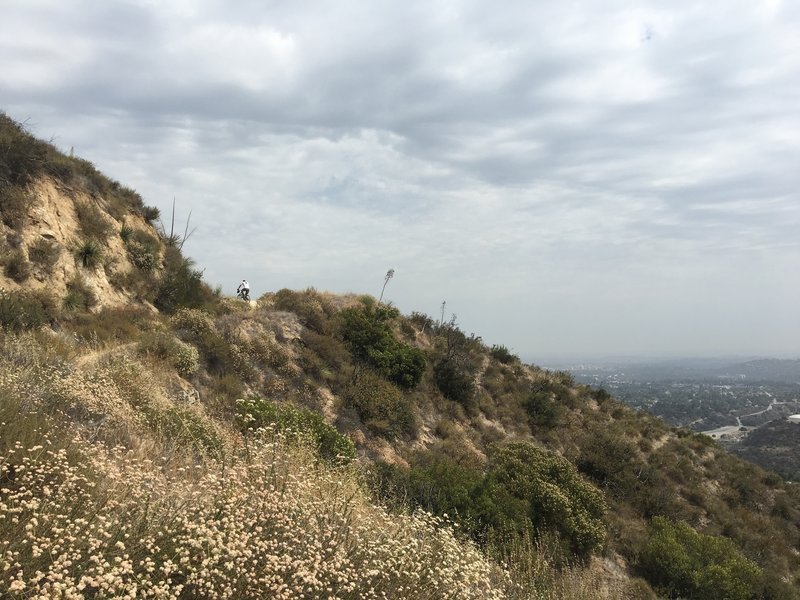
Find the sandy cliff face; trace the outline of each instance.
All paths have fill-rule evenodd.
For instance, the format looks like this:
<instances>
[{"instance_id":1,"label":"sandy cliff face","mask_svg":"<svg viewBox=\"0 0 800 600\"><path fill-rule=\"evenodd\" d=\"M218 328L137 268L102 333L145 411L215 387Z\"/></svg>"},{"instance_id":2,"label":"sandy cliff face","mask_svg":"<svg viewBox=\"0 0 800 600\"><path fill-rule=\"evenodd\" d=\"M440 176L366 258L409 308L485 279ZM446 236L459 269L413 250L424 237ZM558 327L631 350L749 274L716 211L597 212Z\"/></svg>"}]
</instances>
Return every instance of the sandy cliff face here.
<instances>
[{"instance_id":1,"label":"sandy cliff face","mask_svg":"<svg viewBox=\"0 0 800 600\"><path fill-rule=\"evenodd\" d=\"M11 290L23 289L48 291L58 298L63 298L70 282L79 278L98 300L93 310L126 304L134 301L132 294L123 287L124 274L134 269L120 234L123 226L143 230L155 236L154 228L139 215L131 212L116 219L108 213L103 198L65 185L50 178L41 178L30 186L31 201L23 226L17 231L1 224L4 235L0 242L0 251L5 254L21 250L30 261L30 276L22 282L15 281L0 269L0 288ZM82 228L77 209L78 203L96 207L109 226L109 235L100 244L103 258L101 264L91 268L84 267L75 257L75 251L86 238ZM46 240L56 249L58 256L51 268L46 269L31 260L31 249L42 240Z\"/></svg>"}]
</instances>

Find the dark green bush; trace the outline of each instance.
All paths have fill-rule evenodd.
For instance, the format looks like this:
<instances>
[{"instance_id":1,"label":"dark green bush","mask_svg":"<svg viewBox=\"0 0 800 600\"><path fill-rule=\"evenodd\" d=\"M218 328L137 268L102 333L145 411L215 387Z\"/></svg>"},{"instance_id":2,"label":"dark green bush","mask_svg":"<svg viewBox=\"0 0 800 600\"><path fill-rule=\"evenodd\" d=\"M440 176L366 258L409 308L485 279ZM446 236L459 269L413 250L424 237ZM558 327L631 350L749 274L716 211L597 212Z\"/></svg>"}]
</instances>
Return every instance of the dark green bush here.
<instances>
[{"instance_id":1,"label":"dark green bush","mask_svg":"<svg viewBox=\"0 0 800 600\"><path fill-rule=\"evenodd\" d=\"M600 430L592 433L581 443L580 454L577 464L580 471L588 476L598 485L618 498L629 499L633 498L640 481L635 474L643 472L644 465L640 463L636 447L633 442L626 438L623 432L612 430Z\"/></svg>"},{"instance_id":2,"label":"dark green bush","mask_svg":"<svg viewBox=\"0 0 800 600\"><path fill-rule=\"evenodd\" d=\"M354 408L365 425L377 434L387 437L393 437L413 434L416 429L416 421L414 417L409 399L394 385L372 372L367 371L360 374L356 381L344 389L343 394L345 405Z\"/></svg>"},{"instance_id":3,"label":"dark green bush","mask_svg":"<svg viewBox=\"0 0 800 600\"><path fill-rule=\"evenodd\" d=\"M391 321L399 315L398 309L385 305L366 304L359 308L351 308L341 311L341 334L356 359L369 365L378 371L381 375L404 389L412 389L420 382L426 367L426 357L422 351L401 341L396 340L390 327Z\"/></svg>"},{"instance_id":4,"label":"dark green bush","mask_svg":"<svg viewBox=\"0 0 800 600\"><path fill-rule=\"evenodd\" d=\"M508 350L508 348L503 345L493 345L489 351L489 355L503 364L510 364L517 363L520 361L519 357Z\"/></svg>"},{"instance_id":5,"label":"dark green bush","mask_svg":"<svg viewBox=\"0 0 800 600\"><path fill-rule=\"evenodd\" d=\"M608 391L603 388L599 388L591 390L591 395L599 404L603 404L608 401L612 399L611 395Z\"/></svg>"},{"instance_id":6,"label":"dark green bush","mask_svg":"<svg viewBox=\"0 0 800 600\"><path fill-rule=\"evenodd\" d=\"M399 311L393 307L386 305L377 305L372 303L356 308L350 308L340 311L342 337L348 344L355 358L364 362L370 362L372 353L390 348L394 341L390 325L391 321L399 315Z\"/></svg>"},{"instance_id":7,"label":"dark green bush","mask_svg":"<svg viewBox=\"0 0 800 600\"><path fill-rule=\"evenodd\" d=\"M447 514L460 529L480 543L492 538L524 535L534 527L540 537L558 536L562 541L561 553L569 559L575 555L585 556L603 547L606 532L603 520L606 508L603 495L580 476L572 465L564 459L526 443L517 443L495 450L483 470L448 457L435 450L420 451L412 457L410 470L378 463L369 471L368 484L381 501L393 506L401 506L407 501L435 514Z\"/></svg>"},{"instance_id":8,"label":"dark green bush","mask_svg":"<svg viewBox=\"0 0 800 600\"><path fill-rule=\"evenodd\" d=\"M93 269L102 263L104 255L101 245L95 239L89 239L81 243L75 251L75 258L78 263L85 268Z\"/></svg>"},{"instance_id":9,"label":"dark green bush","mask_svg":"<svg viewBox=\"0 0 800 600\"><path fill-rule=\"evenodd\" d=\"M152 224L157 221L160 217L160 210L156 207L140 205L139 212L144 219L149 223Z\"/></svg>"},{"instance_id":10,"label":"dark green bush","mask_svg":"<svg viewBox=\"0 0 800 600\"><path fill-rule=\"evenodd\" d=\"M452 518L462 530L479 539L484 534L486 525L496 520L494 515L488 513L487 499L480 496L484 488L484 475L481 471L459 463L447 457L430 452L420 454L415 457L412 468L408 475L407 492L417 505L434 514L446 514Z\"/></svg>"},{"instance_id":11,"label":"dark green bush","mask_svg":"<svg viewBox=\"0 0 800 600\"><path fill-rule=\"evenodd\" d=\"M657 516L651 521L648 540L641 557L640 566L649 581L671 597L678 596L693 599L722 598L729 600L748 600L754 598L762 576L761 568L745 557L732 541L726 538L701 534L684 522L675 522Z\"/></svg>"},{"instance_id":12,"label":"dark green bush","mask_svg":"<svg viewBox=\"0 0 800 600\"><path fill-rule=\"evenodd\" d=\"M210 287L202 281L202 271L195 270L193 260L183 257L178 249L173 247L168 247L165 252L166 268L162 274L158 290L154 302L155 306L160 310L167 313L172 313L182 307L193 308L201 308L217 304L217 299Z\"/></svg>"},{"instance_id":13,"label":"dark green bush","mask_svg":"<svg viewBox=\"0 0 800 600\"><path fill-rule=\"evenodd\" d=\"M41 172L44 166L48 151L48 145L35 139L21 126L4 114L0 112L0 189L4 186L25 186Z\"/></svg>"},{"instance_id":14,"label":"dark green bush","mask_svg":"<svg viewBox=\"0 0 800 600\"><path fill-rule=\"evenodd\" d=\"M18 283L22 283L27 280L30 275L31 267L29 262L24 252L20 247L2 257L3 269L5 275Z\"/></svg>"},{"instance_id":15,"label":"dark green bush","mask_svg":"<svg viewBox=\"0 0 800 600\"><path fill-rule=\"evenodd\" d=\"M7 331L16 332L37 328L50 322L57 314L55 303L51 297L43 293L17 292L8 292L0 289L0 326Z\"/></svg>"},{"instance_id":16,"label":"dark green bush","mask_svg":"<svg viewBox=\"0 0 800 600\"><path fill-rule=\"evenodd\" d=\"M321 414L289 405L278 405L260 398L249 398L239 401L239 422L243 431L256 430L263 427L272 426L284 433L297 438L308 437L320 458L337 463L346 463L356 459L356 447L349 437L340 433L325 421Z\"/></svg>"},{"instance_id":17,"label":"dark green bush","mask_svg":"<svg viewBox=\"0 0 800 600\"><path fill-rule=\"evenodd\" d=\"M536 428L551 429L559 425L562 421L567 411L560 399L556 394L558 390L553 388L549 382L537 382L533 386L531 391L523 402L523 407L528 414L530 423Z\"/></svg>"},{"instance_id":18,"label":"dark green bush","mask_svg":"<svg viewBox=\"0 0 800 600\"><path fill-rule=\"evenodd\" d=\"M516 442L496 450L491 456L488 467L488 485L493 491L488 497L500 497L499 491L505 493L524 504L529 518L537 530L551 530L557 532L571 551L580 556L585 556L602 548L606 535L604 520L606 504L603 494L580 475L575 467L565 459L525 442Z\"/></svg>"},{"instance_id":19,"label":"dark green bush","mask_svg":"<svg viewBox=\"0 0 800 600\"><path fill-rule=\"evenodd\" d=\"M420 381L425 370L427 362L425 355L422 351L406 344L395 341L384 348L375 348L370 351L370 362L374 368L386 378L400 387L407 390L413 389Z\"/></svg>"},{"instance_id":20,"label":"dark green bush","mask_svg":"<svg viewBox=\"0 0 800 600\"><path fill-rule=\"evenodd\" d=\"M462 368L458 366L454 360L445 360L436 364L434 368L434 379L437 386L441 393L447 398L468 408L472 407L472 404L474 399L475 387L473 376Z\"/></svg>"}]
</instances>

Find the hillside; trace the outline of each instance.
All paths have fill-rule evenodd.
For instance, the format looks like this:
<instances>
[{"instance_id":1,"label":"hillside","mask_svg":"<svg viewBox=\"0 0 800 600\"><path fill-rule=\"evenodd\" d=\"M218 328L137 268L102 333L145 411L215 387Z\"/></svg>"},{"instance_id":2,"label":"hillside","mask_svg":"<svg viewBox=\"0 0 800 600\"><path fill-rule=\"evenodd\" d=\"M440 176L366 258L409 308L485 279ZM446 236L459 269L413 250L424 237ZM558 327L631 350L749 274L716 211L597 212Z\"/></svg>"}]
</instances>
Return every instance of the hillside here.
<instances>
[{"instance_id":1,"label":"hillside","mask_svg":"<svg viewBox=\"0 0 800 600\"><path fill-rule=\"evenodd\" d=\"M796 482L800 481L800 426L785 419L776 419L750 432L741 443L730 448L734 453L743 458L772 469L790 481Z\"/></svg>"},{"instance_id":2,"label":"hillside","mask_svg":"<svg viewBox=\"0 0 800 600\"><path fill-rule=\"evenodd\" d=\"M103 177L88 162L65 156L3 117L0 126L0 195L3 231L0 326L0 589L5 597L312 598L800 598L800 489L728 453L713 440L625 407L605 392L575 383L569 374L526 365L502 346L487 347L480 338L416 312L406 316L369 296L280 289L248 304L213 293L181 251L181 241L151 226L158 216L136 193Z\"/></svg>"}]
</instances>

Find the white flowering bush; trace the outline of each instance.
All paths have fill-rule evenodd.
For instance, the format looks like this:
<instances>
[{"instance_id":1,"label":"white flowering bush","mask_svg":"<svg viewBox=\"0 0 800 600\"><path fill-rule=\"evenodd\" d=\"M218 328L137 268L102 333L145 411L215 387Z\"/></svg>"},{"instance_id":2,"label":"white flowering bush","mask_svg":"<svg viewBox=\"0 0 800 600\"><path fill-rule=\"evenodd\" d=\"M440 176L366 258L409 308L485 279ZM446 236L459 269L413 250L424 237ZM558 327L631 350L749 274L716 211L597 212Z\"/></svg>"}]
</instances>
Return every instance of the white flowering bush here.
<instances>
[{"instance_id":1,"label":"white flowering bush","mask_svg":"<svg viewBox=\"0 0 800 600\"><path fill-rule=\"evenodd\" d=\"M136 459L133 452L89 444L80 439L37 429L38 440L10 441L3 430L0 468L0 596L12 598L341 598L346 599L411 598L503 598L508 576L470 545L459 542L441 521L429 515L394 516L367 503L351 472L320 468L304 451L288 448L279 437L249 450L249 461L243 455L226 465L211 460L202 466L187 466Z\"/></svg>"},{"instance_id":2,"label":"white flowering bush","mask_svg":"<svg viewBox=\"0 0 800 600\"><path fill-rule=\"evenodd\" d=\"M185 308L181 308L170 318L170 323L174 329L183 329L199 336L211 334L214 330L213 322L211 317L207 312L197 309Z\"/></svg>"},{"instance_id":3,"label":"white flowering bush","mask_svg":"<svg viewBox=\"0 0 800 600\"><path fill-rule=\"evenodd\" d=\"M196 373L199 367L199 351L193 346L180 340L175 340L175 344L170 361L177 371L182 377L186 377Z\"/></svg>"}]
</instances>

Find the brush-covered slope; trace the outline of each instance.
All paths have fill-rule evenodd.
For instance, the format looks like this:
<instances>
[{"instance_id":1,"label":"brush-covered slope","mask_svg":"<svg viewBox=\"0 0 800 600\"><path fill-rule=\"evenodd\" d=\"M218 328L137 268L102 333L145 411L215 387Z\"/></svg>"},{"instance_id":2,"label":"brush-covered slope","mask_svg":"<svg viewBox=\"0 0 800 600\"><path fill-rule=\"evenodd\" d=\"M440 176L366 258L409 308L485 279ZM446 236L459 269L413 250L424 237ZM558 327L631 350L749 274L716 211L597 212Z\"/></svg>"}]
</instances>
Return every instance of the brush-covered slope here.
<instances>
[{"instance_id":1,"label":"brush-covered slope","mask_svg":"<svg viewBox=\"0 0 800 600\"><path fill-rule=\"evenodd\" d=\"M179 251L179 241L151 228L141 201L115 205L117 186L87 167L90 177L52 166L76 161L33 139L12 122L4 122L0 139L0 194L4 228L4 285L0 301L0 593L4 597L369 598L798 598L800 492L774 475L728 454L712 440L627 409L604 392L575 384L570 376L523 364L503 347L486 347L479 338L418 313L406 316L373 298L284 289L248 304L214 295ZM38 239L59 245L52 270L63 274L64 286L46 285L36 277ZM73 215L76 225L43 237L46 205ZM107 227L105 237L92 234L79 215L83 201ZM19 169L20 159L8 160L20 146L39 148L33 168ZM100 261L84 260L83 243L95 240Z\"/></svg>"}]
</instances>

